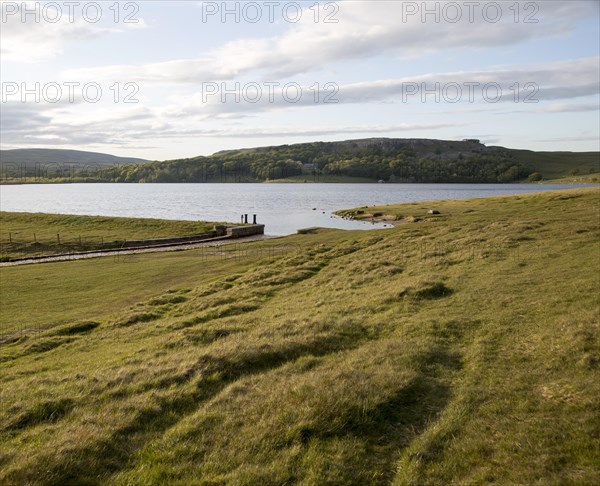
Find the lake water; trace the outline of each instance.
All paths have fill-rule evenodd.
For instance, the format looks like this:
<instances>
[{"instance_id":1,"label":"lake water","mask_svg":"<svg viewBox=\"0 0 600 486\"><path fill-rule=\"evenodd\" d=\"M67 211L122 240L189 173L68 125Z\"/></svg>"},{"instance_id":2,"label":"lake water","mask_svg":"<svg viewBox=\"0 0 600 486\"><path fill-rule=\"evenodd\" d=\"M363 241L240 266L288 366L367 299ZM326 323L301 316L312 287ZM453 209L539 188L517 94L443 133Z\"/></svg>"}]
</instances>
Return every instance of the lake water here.
<instances>
[{"instance_id":1,"label":"lake water","mask_svg":"<svg viewBox=\"0 0 600 486\"><path fill-rule=\"evenodd\" d=\"M524 184L63 184L49 185L26 185L0 186L0 209L6 211L159 218L172 219L239 222L241 214L248 214L251 223L253 213L257 215L258 222L266 225L265 233L271 235L283 235L295 233L297 229L314 226L348 229L370 229L384 225L343 220L330 214L335 210L366 206L396 203L446 199L461 199L542 191L585 186Z\"/></svg>"}]
</instances>

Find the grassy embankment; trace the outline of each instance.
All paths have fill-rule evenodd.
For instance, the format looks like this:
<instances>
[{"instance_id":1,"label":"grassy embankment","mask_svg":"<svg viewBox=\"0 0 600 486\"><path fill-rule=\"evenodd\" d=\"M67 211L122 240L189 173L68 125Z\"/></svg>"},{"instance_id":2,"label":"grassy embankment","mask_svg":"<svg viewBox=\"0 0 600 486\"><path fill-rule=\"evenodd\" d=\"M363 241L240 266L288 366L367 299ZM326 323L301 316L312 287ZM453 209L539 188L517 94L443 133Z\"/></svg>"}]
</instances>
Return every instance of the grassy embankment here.
<instances>
[{"instance_id":1,"label":"grassy embankment","mask_svg":"<svg viewBox=\"0 0 600 486\"><path fill-rule=\"evenodd\" d=\"M600 184L600 173L590 173L592 174L576 175L572 175L561 177L554 179L544 180L540 183L555 184Z\"/></svg>"},{"instance_id":2,"label":"grassy embankment","mask_svg":"<svg viewBox=\"0 0 600 486\"><path fill-rule=\"evenodd\" d=\"M537 152L526 150L518 150L512 149L511 152L515 158L515 161L540 172L543 176L544 180L550 180L568 178L572 177L572 172L577 171L580 175L574 179L590 176L590 178L597 177L600 170L600 154L597 152ZM590 180L587 182L594 182Z\"/></svg>"},{"instance_id":3,"label":"grassy embankment","mask_svg":"<svg viewBox=\"0 0 600 486\"><path fill-rule=\"evenodd\" d=\"M329 230L279 239L276 244L291 249L287 255L268 259L257 254L226 260L192 251L137 256L130 262L110 258L0 269L3 324L48 328L0 346L0 484L332 484L414 484L596 484L600 483L599 376L599 189L588 189L484 199L393 206L382 211L395 215L423 217L421 222L378 231L348 232ZM264 248L270 241L244 245L244 250ZM441 211L439 216L424 215L431 206Z\"/></svg>"},{"instance_id":4,"label":"grassy embankment","mask_svg":"<svg viewBox=\"0 0 600 486\"><path fill-rule=\"evenodd\" d=\"M0 261L21 257L114 248L120 247L124 241L129 240L197 235L211 231L215 223L191 221L169 221L165 220L65 215L34 213L18 213L0 212Z\"/></svg>"}]
</instances>

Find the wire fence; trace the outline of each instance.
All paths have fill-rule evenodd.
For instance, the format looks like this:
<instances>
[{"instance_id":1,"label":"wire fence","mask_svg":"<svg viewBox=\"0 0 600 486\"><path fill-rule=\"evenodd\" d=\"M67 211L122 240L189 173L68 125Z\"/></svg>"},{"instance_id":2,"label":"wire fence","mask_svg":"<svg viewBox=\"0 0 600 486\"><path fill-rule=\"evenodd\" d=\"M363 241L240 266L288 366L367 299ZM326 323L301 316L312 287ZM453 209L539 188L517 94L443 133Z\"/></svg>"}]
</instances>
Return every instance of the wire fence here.
<instances>
[{"instance_id":1,"label":"wire fence","mask_svg":"<svg viewBox=\"0 0 600 486\"><path fill-rule=\"evenodd\" d=\"M11 258L27 257L32 256L48 256L101 249L107 249L120 248L125 242L125 240L116 240L99 235L66 235L58 233L51 236L47 234L39 235L35 232L31 233L17 232L6 232L0 234L0 258L7 260Z\"/></svg>"}]
</instances>

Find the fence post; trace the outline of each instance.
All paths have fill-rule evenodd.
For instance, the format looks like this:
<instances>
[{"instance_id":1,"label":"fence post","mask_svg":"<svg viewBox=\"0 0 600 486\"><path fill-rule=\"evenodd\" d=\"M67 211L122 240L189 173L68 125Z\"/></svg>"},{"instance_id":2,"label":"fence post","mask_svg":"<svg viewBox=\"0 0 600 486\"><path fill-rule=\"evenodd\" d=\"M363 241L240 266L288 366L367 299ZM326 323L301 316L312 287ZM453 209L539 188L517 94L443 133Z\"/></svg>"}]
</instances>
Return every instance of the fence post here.
<instances>
[{"instance_id":1,"label":"fence post","mask_svg":"<svg viewBox=\"0 0 600 486\"><path fill-rule=\"evenodd\" d=\"M34 243L37 243L36 233L33 233L34 239Z\"/></svg>"},{"instance_id":2,"label":"fence post","mask_svg":"<svg viewBox=\"0 0 600 486\"><path fill-rule=\"evenodd\" d=\"M12 233L9 232L9 242L12 243Z\"/></svg>"},{"instance_id":3,"label":"fence post","mask_svg":"<svg viewBox=\"0 0 600 486\"><path fill-rule=\"evenodd\" d=\"M59 246L61 244L60 239L60 234L57 234L57 242Z\"/></svg>"}]
</instances>

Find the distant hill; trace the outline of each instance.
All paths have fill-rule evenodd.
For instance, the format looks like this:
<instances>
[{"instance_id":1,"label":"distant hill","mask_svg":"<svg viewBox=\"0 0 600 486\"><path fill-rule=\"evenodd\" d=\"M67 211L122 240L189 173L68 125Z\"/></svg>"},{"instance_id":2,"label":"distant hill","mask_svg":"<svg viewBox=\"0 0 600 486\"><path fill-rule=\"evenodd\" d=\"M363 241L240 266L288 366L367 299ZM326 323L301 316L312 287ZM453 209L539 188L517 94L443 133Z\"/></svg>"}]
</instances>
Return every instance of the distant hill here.
<instances>
[{"instance_id":1,"label":"distant hill","mask_svg":"<svg viewBox=\"0 0 600 486\"><path fill-rule=\"evenodd\" d=\"M15 149L13 150L0 150L0 163L4 166L11 164L21 167L34 168L39 164L79 164L81 165L94 164L100 167L105 167L123 164L135 164L148 162L144 159L125 157L120 157L103 153L74 150L50 149Z\"/></svg>"},{"instance_id":2,"label":"distant hill","mask_svg":"<svg viewBox=\"0 0 600 486\"><path fill-rule=\"evenodd\" d=\"M581 175L600 172L600 157L598 152L573 153L569 152L537 152L488 146L475 139L455 140L371 138L331 142L316 142L221 151L209 156L154 162L148 162L97 154L92 164L98 164L94 169L62 171L51 168L45 172L30 170L15 176L5 169L1 175L3 182L20 182L24 177L35 178L30 182L166 182L257 182L278 180L326 182L336 180L364 182L371 181L422 183L503 183L527 180L553 179L577 173ZM62 151L73 152L74 160L81 161L76 154L93 155L88 152ZM41 160L42 153L32 160ZM65 164L68 160L64 155L61 159ZM96 160L108 165L106 169Z\"/></svg>"},{"instance_id":3,"label":"distant hill","mask_svg":"<svg viewBox=\"0 0 600 486\"><path fill-rule=\"evenodd\" d=\"M591 173L600 174L600 152L538 152L527 150L520 150L510 149L516 160L534 168L541 173L545 179L554 179L577 174L583 175Z\"/></svg>"},{"instance_id":4,"label":"distant hill","mask_svg":"<svg viewBox=\"0 0 600 486\"><path fill-rule=\"evenodd\" d=\"M210 157L233 157L254 156L258 154L275 153L289 151L301 153L315 149L320 150L324 153L351 153L362 154L366 152L375 153L395 153L442 160L450 160L468 157L472 154L505 154L511 159L529 169L541 172L546 179L568 176L573 171L583 174L588 174L592 168L594 173L600 172L600 152L589 152L549 151L539 152L528 150L514 149L498 146L486 146L476 139L467 139L459 141L428 139L369 138L330 142L318 142L220 151Z\"/></svg>"},{"instance_id":5,"label":"distant hill","mask_svg":"<svg viewBox=\"0 0 600 486\"><path fill-rule=\"evenodd\" d=\"M363 182L368 181L407 182L513 182L535 178L553 179L574 173L585 174L600 172L600 157L598 152L538 152L485 145L476 139L452 140L376 138L329 142L317 142L220 151L210 156L151 163L122 169L121 180L151 182L243 182L276 180L329 182L334 180Z\"/></svg>"}]
</instances>

